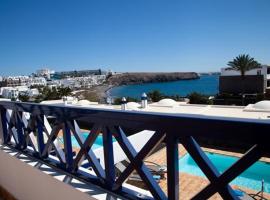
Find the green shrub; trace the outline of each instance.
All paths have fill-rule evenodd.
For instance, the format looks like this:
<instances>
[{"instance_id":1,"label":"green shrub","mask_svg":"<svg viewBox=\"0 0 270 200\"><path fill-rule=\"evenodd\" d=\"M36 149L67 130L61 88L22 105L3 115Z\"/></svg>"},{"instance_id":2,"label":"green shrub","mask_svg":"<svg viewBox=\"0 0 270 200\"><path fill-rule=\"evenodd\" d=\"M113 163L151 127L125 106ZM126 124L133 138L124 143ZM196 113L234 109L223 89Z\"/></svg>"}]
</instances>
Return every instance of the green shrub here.
<instances>
[{"instance_id":1,"label":"green shrub","mask_svg":"<svg viewBox=\"0 0 270 200\"><path fill-rule=\"evenodd\" d=\"M30 98L29 96L24 94L20 94L18 98L19 98L20 101L24 102L28 102Z\"/></svg>"},{"instance_id":2,"label":"green shrub","mask_svg":"<svg viewBox=\"0 0 270 200\"><path fill-rule=\"evenodd\" d=\"M213 101L209 100L209 96L205 95L195 92L192 93L187 96L189 99L189 103L192 104L212 104L212 102Z\"/></svg>"},{"instance_id":3,"label":"green shrub","mask_svg":"<svg viewBox=\"0 0 270 200\"><path fill-rule=\"evenodd\" d=\"M148 98L153 102L157 102L164 98L164 94L162 93L158 90L154 90L152 91L147 93Z\"/></svg>"}]
</instances>

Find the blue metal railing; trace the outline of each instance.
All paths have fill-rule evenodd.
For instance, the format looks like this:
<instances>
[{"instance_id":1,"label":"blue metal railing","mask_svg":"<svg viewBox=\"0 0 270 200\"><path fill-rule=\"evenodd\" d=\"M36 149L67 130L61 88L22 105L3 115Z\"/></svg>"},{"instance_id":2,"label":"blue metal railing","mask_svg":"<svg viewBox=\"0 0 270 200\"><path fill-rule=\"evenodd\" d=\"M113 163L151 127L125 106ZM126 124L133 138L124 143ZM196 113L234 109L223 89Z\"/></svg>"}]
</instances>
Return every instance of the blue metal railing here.
<instances>
[{"instance_id":1,"label":"blue metal railing","mask_svg":"<svg viewBox=\"0 0 270 200\"><path fill-rule=\"evenodd\" d=\"M47 105L0 101L1 120L4 144L14 147L24 152L70 173L114 192L132 199L138 199L138 196L132 196L123 187L124 182L135 169L144 183L148 188L154 199L167 199L174 200L179 199L178 143L181 143L196 162L211 183L192 198L194 199L207 199L217 192L225 199L237 199L229 183L246 169L269 152L269 136L270 124L269 120L234 119L202 116L198 115L183 115L109 110ZM196 140L202 138L213 140L220 140L228 142L251 144L251 147L247 153L221 175L201 149ZM143 161L161 141L165 143L167 151L167 185L168 191L166 195L153 177ZM150 130L155 132L138 153L127 138L127 130ZM126 169L117 178L115 174L113 147L113 138L114 136L130 162ZM103 135L104 168L91 148L99 134ZM91 130L87 138L81 141L76 124L82 124ZM89 162L96 175L81 173L80 169L82 160ZM74 158L71 136L76 138L80 148ZM64 144L60 149L56 142L61 130ZM55 160L50 159L52 154L56 156ZM34 135L35 141L30 135Z\"/></svg>"}]
</instances>

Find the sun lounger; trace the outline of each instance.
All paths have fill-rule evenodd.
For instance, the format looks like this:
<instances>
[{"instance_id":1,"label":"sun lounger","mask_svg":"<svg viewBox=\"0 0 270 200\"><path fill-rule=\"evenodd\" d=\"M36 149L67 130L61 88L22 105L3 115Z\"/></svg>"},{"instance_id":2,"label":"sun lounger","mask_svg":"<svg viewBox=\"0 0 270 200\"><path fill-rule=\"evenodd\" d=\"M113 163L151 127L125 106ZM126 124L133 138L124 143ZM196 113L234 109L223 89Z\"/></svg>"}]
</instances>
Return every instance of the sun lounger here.
<instances>
[{"instance_id":1,"label":"sun lounger","mask_svg":"<svg viewBox=\"0 0 270 200\"><path fill-rule=\"evenodd\" d=\"M131 144L137 152L139 152L150 138L153 136L154 132L154 131L145 130L140 132L139 132L130 136L128 136L128 138ZM127 159L127 157L126 155L119 144L117 143L119 142L114 142L113 145L114 163L115 164ZM100 163L103 168L105 168L104 156L104 152L103 147L101 147L94 150L93 150L97 158L100 159Z\"/></svg>"},{"instance_id":2,"label":"sun lounger","mask_svg":"<svg viewBox=\"0 0 270 200\"><path fill-rule=\"evenodd\" d=\"M162 166L156 163L149 161L144 161L144 163L151 173L154 175L160 176L161 179L165 179L165 175L167 171L167 167L166 166ZM126 167L128 166L130 162L128 160L124 160L123 162L122 160L122 164Z\"/></svg>"},{"instance_id":3,"label":"sun lounger","mask_svg":"<svg viewBox=\"0 0 270 200\"><path fill-rule=\"evenodd\" d=\"M166 172L167 174L167 168L166 166L162 166L156 163L149 161L144 161L145 164L152 174L160 175L163 180L165 177Z\"/></svg>"},{"instance_id":4,"label":"sun lounger","mask_svg":"<svg viewBox=\"0 0 270 200\"><path fill-rule=\"evenodd\" d=\"M120 163L115 164L116 171L116 175L118 178L121 174L122 173L123 173L126 168L126 167L122 162L118 162ZM141 177L137 174L133 173L128 177L129 180L136 181L142 181ZM153 178L158 182L160 181L161 177L158 175L153 175Z\"/></svg>"},{"instance_id":5,"label":"sun lounger","mask_svg":"<svg viewBox=\"0 0 270 200\"><path fill-rule=\"evenodd\" d=\"M245 192L239 189L238 189L234 190L234 191L237 197L241 200L254 200L258 199L263 200L267 200L267 198L264 198L262 194L260 195L261 192L259 192L256 194L248 194Z\"/></svg>"},{"instance_id":6,"label":"sun lounger","mask_svg":"<svg viewBox=\"0 0 270 200\"><path fill-rule=\"evenodd\" d=\"M238 189L236 190L234 190L236 196L241 200L255 200L253 198L243 191Z\"/></svg>"}]
</instances>

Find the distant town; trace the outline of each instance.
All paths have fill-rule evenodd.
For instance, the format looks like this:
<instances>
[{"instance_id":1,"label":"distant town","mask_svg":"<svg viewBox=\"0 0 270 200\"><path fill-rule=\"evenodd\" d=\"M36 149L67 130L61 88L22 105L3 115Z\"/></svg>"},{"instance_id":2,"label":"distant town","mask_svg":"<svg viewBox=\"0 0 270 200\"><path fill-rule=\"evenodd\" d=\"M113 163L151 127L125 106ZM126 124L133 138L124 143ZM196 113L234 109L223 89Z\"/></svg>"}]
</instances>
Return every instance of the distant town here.
<instances>
[{"instance_id":1,"label":"distant town","mask_svg":"<svg viewBox=\"0 0 270 200\"><path fill-rule=\"evenodd\" d=\"M106 97L106 91L112 87L121 85L125 85L158 82L163 82L196 79L200 76L194 72L154 72L120 73L109 70L106 71L101 69L85 70L77 70L56 72L47 68L43 69L40 69L30 75L25 76L12 76L0 77L0 97L15 101L34 102L38 103L43 101L50 100L62 99L62 97L71 95L80 99L85 99L93 101L103 102Z\"/></svg>"},{"instance_id":2,"label":"distant town","mask_svg":"<svg viewBox=\"0 0 270 200\"><path fill-rule=\"evenodd\" d=\"M29 97L30 99L34 99L38 97L42 93L42 89L45 87L51 90L54 88L68 88L71 90L79 90L82 88L90 88L90 87L103 84L107 77L114 73L111 71L102 71L101 69L93 70L64 71L60 72L56 72L52 70L46 68L44 69L40 69L28 76L14 76L0 77L0 94L2 98L6 98L15 100L21 97Z\"/></svg>"}]
</instances>

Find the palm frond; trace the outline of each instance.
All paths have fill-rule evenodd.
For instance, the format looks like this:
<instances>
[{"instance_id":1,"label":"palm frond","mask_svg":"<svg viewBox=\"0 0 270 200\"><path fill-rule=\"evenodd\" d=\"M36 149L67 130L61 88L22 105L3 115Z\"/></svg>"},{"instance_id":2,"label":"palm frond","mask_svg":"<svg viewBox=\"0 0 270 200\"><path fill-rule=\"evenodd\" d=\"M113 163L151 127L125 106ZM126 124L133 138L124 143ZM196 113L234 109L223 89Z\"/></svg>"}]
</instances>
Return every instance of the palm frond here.
<instances>
[{"instance_id":1,"label":"palm frond","mask_svg":"<svg viewBox=\"0 0 270 200\"><path fill-rule=\"evenodd\" d=\"M252 69L259 68L261 67L261 64L247 54L241 54L235 58L231 61L229 61L227 65L230 67L227 69L232 69L238 71L240 71L241 75L244 76L246 72Z\"/></svg>"}]
</instances>

